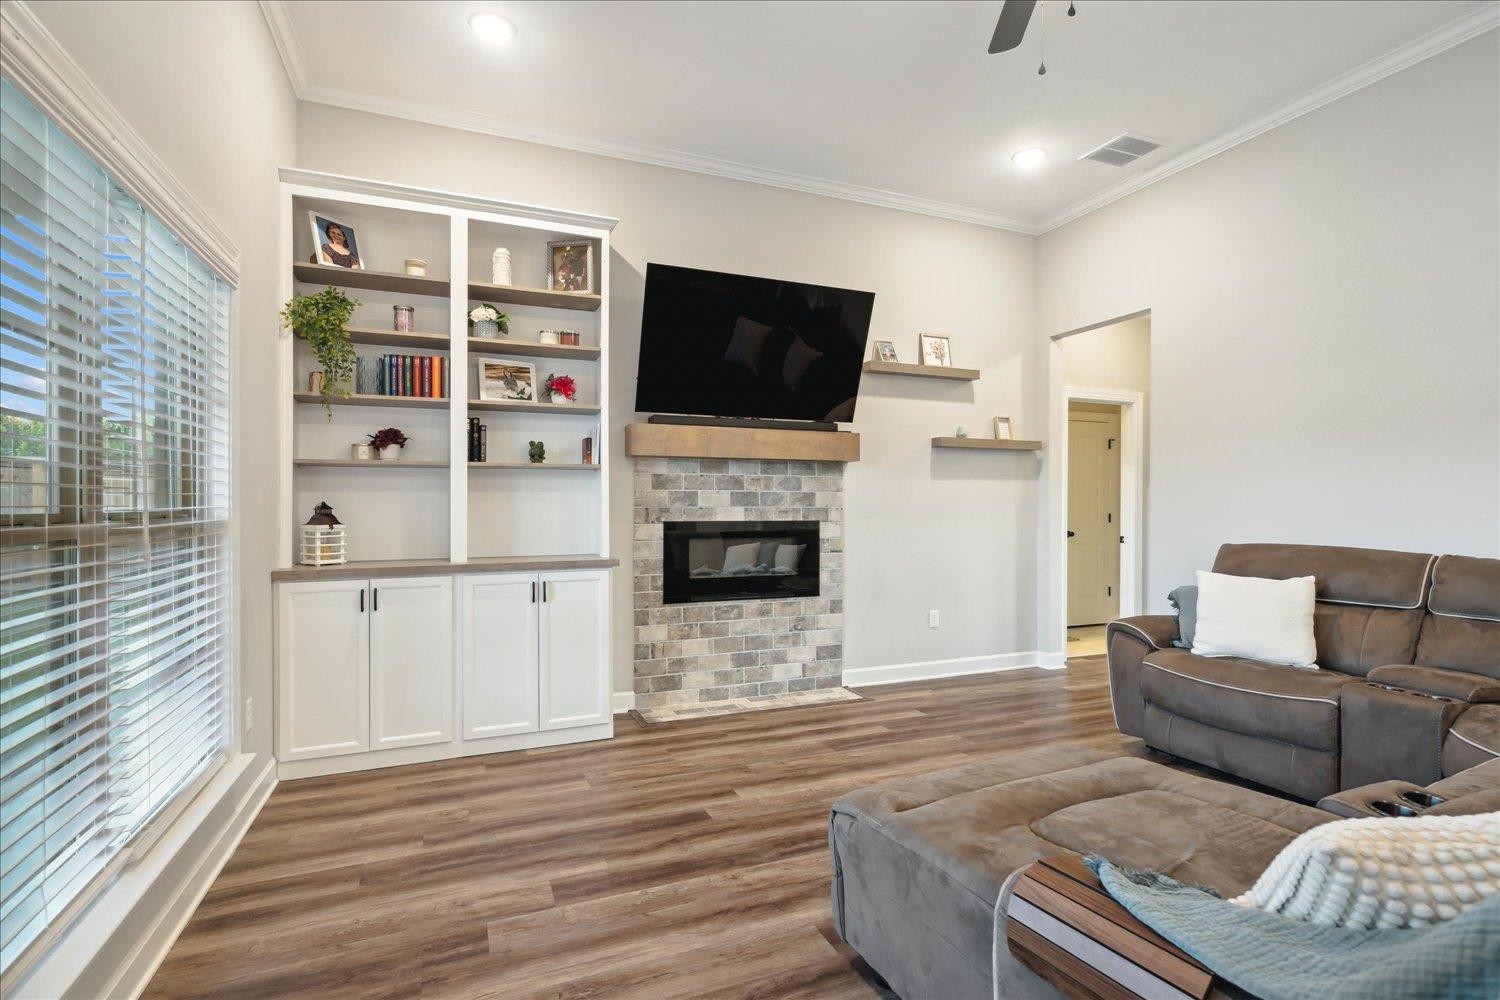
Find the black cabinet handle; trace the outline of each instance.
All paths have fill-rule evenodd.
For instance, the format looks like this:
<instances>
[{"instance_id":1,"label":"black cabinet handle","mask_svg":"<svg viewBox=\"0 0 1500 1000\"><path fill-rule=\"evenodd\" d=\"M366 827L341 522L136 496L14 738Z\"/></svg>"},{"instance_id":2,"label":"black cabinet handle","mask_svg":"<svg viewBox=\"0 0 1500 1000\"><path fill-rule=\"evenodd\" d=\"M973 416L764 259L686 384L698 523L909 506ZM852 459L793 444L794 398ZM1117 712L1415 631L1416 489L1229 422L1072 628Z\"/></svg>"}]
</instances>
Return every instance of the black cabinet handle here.
<instances>
[{"instance_id":1,"label":"black cabinet handle","mask_svg":"<svg viewBox=\"0 0 1500 1000\"><path fill-rule=\"evenodd\" d=\"M372 595L372 611L378 612L378 588L373 588Z\"/></svg>"},{"instance_id":2,"label":"black cabinet handle","mask_svg":"<svg viewBox=\"0 0 1500 1000\"><path fill-rule=\"evenodd\" d=\"M362 587L359 593L359 610L362 614L365 610L365 591Z\"/></svg>"},{"instance_id":3,"label":"black cabinet handle","mask_svg":"<svg viewBox=\"0 0 1500 1000\"><path fill-rule=\"evenodd\" d=\"M548 601L548 585L547 581L543 581L542 586L542 599L544 603Z\"/></svg>"},{"instance_id":4,"label":"black cabinet handle","mask_svg":"<svg viewBox=\"0 0 1500 1000\"><path fill-rule=\"evenodd\" d=\"M536 581L531 581L531 603L537 603L537 586Z\"/></svg>"}]
</instances>

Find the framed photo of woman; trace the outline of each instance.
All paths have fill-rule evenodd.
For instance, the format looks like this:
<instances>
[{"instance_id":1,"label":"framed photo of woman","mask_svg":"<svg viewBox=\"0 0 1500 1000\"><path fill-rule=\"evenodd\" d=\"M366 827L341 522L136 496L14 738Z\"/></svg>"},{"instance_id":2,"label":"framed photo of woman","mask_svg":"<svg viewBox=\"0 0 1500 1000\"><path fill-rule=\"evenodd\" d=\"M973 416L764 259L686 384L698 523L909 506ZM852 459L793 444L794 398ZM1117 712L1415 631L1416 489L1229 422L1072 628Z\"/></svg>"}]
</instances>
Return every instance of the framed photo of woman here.
<instances>
[{"instance_id":1,"label":"framed photo of woman","mask_svg":"<svg viewBox=\"0 0 1500 1000\"><path fill-rule=\"evenodd\" d=\"M594 241L586 239L554 241L548 243L547 288L552 291L592 293L595 289L595 260Z\"/></svg>"},{"instance_id":2,"label":"framed photo of woman","mask_svg":"<svg viewBox=\"0 0 1500 1000\"><path fill-rule=\"evenodd\" d=\"M348 225L319 214L310 210L309 215L315 247L314 261L319 264L354 269L365 269L358 250L354 228Z\"/></svg>"}]
</instances>

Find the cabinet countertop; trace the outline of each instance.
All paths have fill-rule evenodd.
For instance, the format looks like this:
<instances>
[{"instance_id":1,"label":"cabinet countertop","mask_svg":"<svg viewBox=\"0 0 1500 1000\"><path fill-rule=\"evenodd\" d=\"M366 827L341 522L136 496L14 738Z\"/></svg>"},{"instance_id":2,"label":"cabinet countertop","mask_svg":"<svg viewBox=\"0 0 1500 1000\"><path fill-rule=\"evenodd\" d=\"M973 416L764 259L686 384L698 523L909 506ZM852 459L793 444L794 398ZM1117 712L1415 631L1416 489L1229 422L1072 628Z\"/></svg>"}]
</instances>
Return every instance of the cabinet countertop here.
<instances>
[{"instance_id":1,"label":"cabinet countertop","mask_svg":"<svg viewBox=\"0 0 1500 1000\"><path fill-rule=\"evenodd\" d=\"M605 556L581 555L543 555L484 558L462 562L434 559L352 561L344 564L323 567L297 566L272 570L271 582L300 582L418 576L453 575L499 572L564 570L617 567L620 560Z\"/></svg>"}]
</instances>

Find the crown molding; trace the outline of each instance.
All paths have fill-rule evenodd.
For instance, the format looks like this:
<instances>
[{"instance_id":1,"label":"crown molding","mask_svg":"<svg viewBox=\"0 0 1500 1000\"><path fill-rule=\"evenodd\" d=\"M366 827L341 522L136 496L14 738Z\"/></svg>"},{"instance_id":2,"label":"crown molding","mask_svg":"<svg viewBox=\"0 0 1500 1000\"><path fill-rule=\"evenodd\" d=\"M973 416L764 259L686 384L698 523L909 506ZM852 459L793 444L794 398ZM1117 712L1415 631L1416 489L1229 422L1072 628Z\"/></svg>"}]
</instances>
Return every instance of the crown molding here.
<instances>
[{"instance_id":1,"label":"crown molding","mask_svg":"<svg viewBox=\"0 0 1500 1000\"><path fill-rule=\"evenodd\" d=\"M238 285L240 250L43 25L24 0L9 0L0 7L0 73L113 177L125 190L231 284Z\"/></svg>"},{"instance_id":2,"label":"crown molding","mask_svg":"<svg viewBox=\"0 0 1500 1000\"><path fill-rule=\"evenodd\" d=\"M330 88L310 83L285 0L259 0L297 97L304 101L571 150L775 187L1035 236L1050 232L1183 170L1500 26L1500 2L1494 2L1370 61L1162 163L1039 220L1029 220L977 208L665 148L613 139L475 112Z\"/></svg>"},{"instance_id":3,"label":"crown molding","mask_svg":"<svg viewBox=\"0 0 1500 1000\"><path fill-rule=\"evenodd\" d=\"M1235 128L1185 151L1157 166L1125 180L1041 220L1035 225L1038 233L1046 233L1093 212L1144 188L1379 81L1500 26L1500 3L1491 3L1335 78L1254 118Z\"/></svg>"}]
</instances>

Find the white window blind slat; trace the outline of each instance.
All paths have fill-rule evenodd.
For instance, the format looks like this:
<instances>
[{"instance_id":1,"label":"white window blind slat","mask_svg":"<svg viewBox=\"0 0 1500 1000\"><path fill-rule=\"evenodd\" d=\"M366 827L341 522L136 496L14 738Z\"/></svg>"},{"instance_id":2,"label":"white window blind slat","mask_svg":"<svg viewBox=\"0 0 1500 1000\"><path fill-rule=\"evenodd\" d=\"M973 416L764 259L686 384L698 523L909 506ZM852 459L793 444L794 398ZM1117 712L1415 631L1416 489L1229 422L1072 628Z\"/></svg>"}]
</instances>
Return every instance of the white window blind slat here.
<instances>
[{"instance_id":1,"label":"white window blind slat","mask_svg":"<svg viewBox=\"0 0 1500 1000\"><path fill-rule=\"evenodd\" d=\"M231 288L9 84L0 83L0 433L0 853L0 968L8 967L80 893L119 868L131 843L185 790L196 787L229 746L229 324Z\"/></svg>"}]
</instances>

